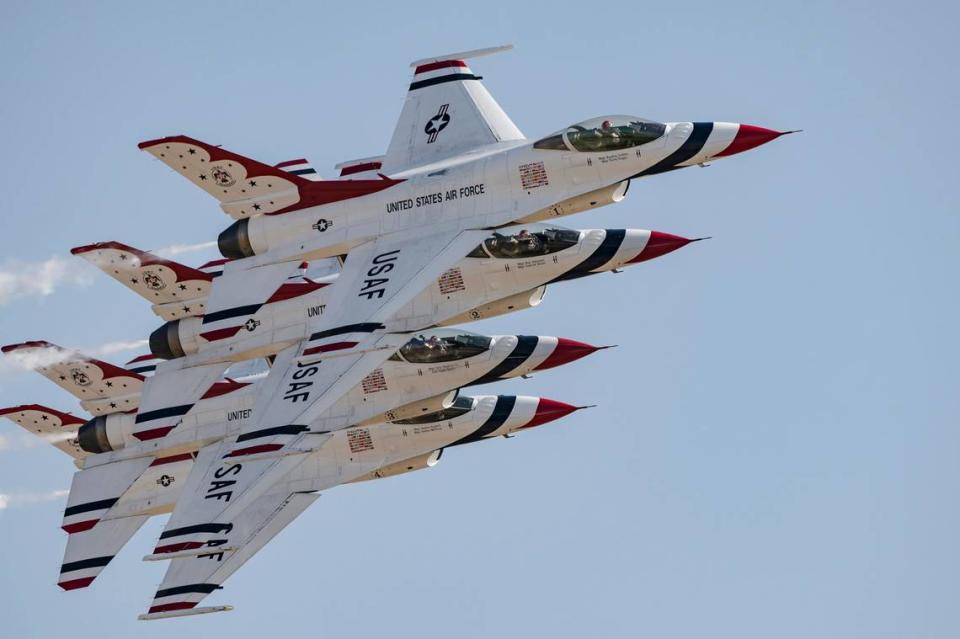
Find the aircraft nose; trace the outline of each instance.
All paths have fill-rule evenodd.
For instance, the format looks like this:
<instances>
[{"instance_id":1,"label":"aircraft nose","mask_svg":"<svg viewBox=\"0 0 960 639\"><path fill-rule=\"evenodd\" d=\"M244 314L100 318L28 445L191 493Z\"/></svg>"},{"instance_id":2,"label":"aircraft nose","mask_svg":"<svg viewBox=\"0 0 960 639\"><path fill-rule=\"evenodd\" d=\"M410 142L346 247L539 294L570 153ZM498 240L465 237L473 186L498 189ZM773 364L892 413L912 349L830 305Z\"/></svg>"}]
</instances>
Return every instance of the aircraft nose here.
<instances>
[{"instance_id":1,"label":"aircraft nose","mask_svg":"<svg viewBox=\"0 0 960 639\"><path fill-rule=\"evenodd\" d=\"M527 423L519 428L524 429L544 424L561 418L573 412L586 407L578 407L558 401L545 398L540 398L534 417Z\"/></svg>"},{"instance_id":2,"label":"aircraft nose","mask_svg":"<svg viewBox=\"0 0 960 639\"><path fill-rule=\"evenodd\" d=\"M570 339L559 337L557 340L557 344L552 353L540 364L532 370L545 370L566 364L587 356L597 351L608 347L599 347Z\"/></svg>"},{"instance_id":3,"label":"aircraft nose","mask_svg":"<svg viewBox=\"0 0 960 639\"><path fill-rule=\"evenodd\" d=\"M719 152L714 154L713 157L724 157L744 152L760 146L780 137L796 131L786 131L782 132L762 127L746 124L739 124L736 132L731 142L726 148Z\"/></svg>"},{"instance_id":4,"label":"aircraft nose","mask_svg":"<svg viewBox=\"0 0 960 639\"><path fill-rule=\"evenodd\" d=\"M639 254L635 257L626 263L633 264L656 258L676 250L690 243L698 240L690 239L667 233L656 231L650 231L650 236L646 244Z\"/></svg>"}]
</instances>

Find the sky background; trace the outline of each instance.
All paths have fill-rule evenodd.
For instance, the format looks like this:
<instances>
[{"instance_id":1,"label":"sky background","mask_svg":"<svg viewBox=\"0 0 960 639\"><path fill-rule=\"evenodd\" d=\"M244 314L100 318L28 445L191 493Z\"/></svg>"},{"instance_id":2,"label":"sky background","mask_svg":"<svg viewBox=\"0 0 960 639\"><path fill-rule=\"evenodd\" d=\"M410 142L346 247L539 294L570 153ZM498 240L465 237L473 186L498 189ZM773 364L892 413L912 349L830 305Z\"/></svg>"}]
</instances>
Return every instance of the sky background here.
<instances>
[{"instance_id":1,"label":"sky background","mask_svg":"<svg viewBox=\"0 0 960 639\"><path fill-rule=\"evenodd\" d=\"M555 335L618 347L557 370L487 388L491 392L527 394L598 406L515 438L455 448L431 471L331 490L206 602L237 606L231 613L147 623L135 619L148 605L166 566L141 562L162 528L162 517L150 522L89 589L64 594L55 584L66 536L59 528L65 498L40 499L69 485L73 467L62 453L41 443L27 448L18 426L0 424L0 493L9 496L0 514L0 631L5 636L271 636L308 632L317 636L516 637L946 638L960 636L960 441L957 147L957 3L815 2L393 3L161 3L156 5L4 2L0 31L0 148L1 274L53 273L50 295L9 287L0 304L0 342L42 339L82 348L143 338L160 323L141 300L68 253L70 247L115 239L145 248L208 242L230 222L214 200L135 147L139 141L182 132L270 163L305 156L327 177L335 162L384 152L417 58L506 43L517 49L471 65L516 123L531 139L597 114L628 113L663 121L727 120L805 132L716 164L635 181L625 202L563 221L575 228L638 227L713 238L633 269L551 287L540 308L469 326L481 332ZM38 376L0 363L0 407L35 402L80 412L75 400ZM180 256L193 265L215 256L209 252ZM121 363L138 353L128 350L106 358Z\"/></svg>"}]
</instances>

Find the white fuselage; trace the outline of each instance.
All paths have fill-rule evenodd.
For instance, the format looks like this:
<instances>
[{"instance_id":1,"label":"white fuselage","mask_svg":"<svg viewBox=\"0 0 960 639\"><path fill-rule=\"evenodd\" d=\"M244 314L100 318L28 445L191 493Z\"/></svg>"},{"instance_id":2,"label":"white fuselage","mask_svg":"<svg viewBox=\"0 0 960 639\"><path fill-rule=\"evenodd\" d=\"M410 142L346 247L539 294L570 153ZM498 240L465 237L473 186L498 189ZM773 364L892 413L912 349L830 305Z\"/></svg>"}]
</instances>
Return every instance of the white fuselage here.
<instances>
[{"instance_id":1,"label":"white fuselage","mask_svg":"<svg viewBox=\"0 0 960 639\"><path fill-rule=\"evenodd\" d=\"M465 257L432 286L423 291L393 317L387 327L387 331L398 332L423 330L423 316L431 317L434 325L450 325L479 320L537 305L543 293L542 287L553 282L616 269L633 263L644 250L650 237L650 231L634 229L594 229L580 231L577 240L567 247L550 253L494 257L486 247L477 252L478 257ZM238 361L272 355L301 340L309 340L311 319L326 313L326 288L319 288L301 296L262 305L252 314L246 314L241 307L233 317L211 316L182 319L167 325L165 330L174 331L188 365L198 365L218 361ZM516 234L524 229L533 232L553 227L543 223L503 228L499 232L504 235Z\"/></svg>"}]
</instances>

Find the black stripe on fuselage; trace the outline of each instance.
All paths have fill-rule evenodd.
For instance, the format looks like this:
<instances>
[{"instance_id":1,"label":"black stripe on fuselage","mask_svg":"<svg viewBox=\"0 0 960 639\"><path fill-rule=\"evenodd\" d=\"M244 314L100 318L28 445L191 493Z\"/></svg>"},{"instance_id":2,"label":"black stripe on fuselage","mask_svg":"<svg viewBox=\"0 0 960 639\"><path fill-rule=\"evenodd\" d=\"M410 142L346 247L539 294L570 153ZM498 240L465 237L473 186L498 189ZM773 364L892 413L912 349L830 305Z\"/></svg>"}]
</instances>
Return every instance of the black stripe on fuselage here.
<instances>
[{"instance_id":1,"label":"black stripe on fuselage","mask_svg":"<svg viewBox=\"0 0 960 639\"><path fill-rule=\"evenodd\" d=\"M113 556L108 556L104 557L96 557L63 564L60 571L61 574L89 568L101 567L105 566L112 560Z\"/></svg>"},{"instance_id":2,"label":"black stripe on fuselage","mask_svg":"<svg viewBox=\"0 0 960 639\"><path fill-rule=\"evenodd\" d=\"M233 529L233 524L209 523L183 527L162 532L159 539L161 539L198 533L219 533L221 532L228 533Z\"/></svg>"},{"instance_id":3,"label":"black stripe on fuselage","mask_svg":"<svg viewBox=\"0 0 960 639\"><path fill-rule=\"evenodd\" d=\"M458 73L456 74L451 74L428 79L414 82L410 85L409 90L411 91L431 86L448 82L470 80L481 80L482 78L471 73Z\"/></svg>"},{"instance_id":4,"label":"black stripe on fuselage","mask_svg":"<svg viewBox=\"0 0 960 639\"><path fill-rule=\"evenodd\" d=\"M473 433L449 445L454 446L473 442L485 438L502 426L510 415L516 403L516 396L512 396L498 395L494 409L489 417L484 424Z\"/></svg>"},{"instance_id":5,"label":"black stripe on fuselage","mask_svg":"<svg viewBox=\"0 0 960 639\"><path fill-rule=\"evenodd\" d=\"M217 584L202 584L192 584L168 588L157 591L154 598L161 598L169 596L190 593L198 593L209 594L222 587Z\"/></svg>"},{"instance_id":6,"label":"black stripe on fuselage","mask_svg":"<svg viewBox=\"0 0 960 639\"><path fill-rule=\"evenodd\" d=\"M68 507L64 511L64 516L70 516L82 513L111 508L118 500L118 498L113 498L111 499L105 499L86 503Z\"/></svg>"},{"instance_id":7,"label":"black stripe on fuselage","mask_svg":"<svg viewBox=\"0 0 960 639\"><path fill-rule=\"evenodd\" d=\"M317 332L312 334L308 340L312 341L338 335L360 332L365 332L369 333L385 327L382 323L358 323L357 324L345 325L340 327Z\"/></svg>"},{"instance_id":8,"label":"black stripe on fuselage","mask_svg":"<svg viewBox=\"0 0 960 639\"><path fill-rule=\"evenodd\" d=\"M287 425L258 430L242 434L237 437L237 443L264 437L276 435L287 434L295 435L309 430L309 426L299 425Z\"/></svg>"},{"instance_id":9,"label":"black stripe on fuselage","mask_svg":"<svg viewBox=\"0 0 960 639\"><path fill-rule=\"evenodd\" d=\"M679 164L685 162L700 152L712 131L714 125L713 122L695 122L690 135L677 150L662 160L647 169L630 177L640 177L669 171L680 168Z\"/></svg>"},{"instance_id":10,"label":"black stripe on fuselage","mask_svg":"<svg viewBox=\"0 0 960 639\"><path fill-rule=\"evenodd\" d=\"M193 404L188 404L149 411L144 413L138 413L135 419L135 423L139 424L145 422L167 417L180 416L184 415L192 408Z\"/></svg>"},{"instance_id":11,"label":"black stripe on fuselage","mask_svg":"<svg viewBox=\"0 0 960 639\"><path fill-rule=\"evenodd\" d=\"M550 283L574 279L589 275L609 262L617 252L622 244L626 233L626 229L606 229L604 239L594 252L582 262L564 274L554 279Z\"/></svg>"},{"instance_id":12,"label":"black stripe on fuselage","mask_svg":"<svg viewBox=\"0 0 960 639\"><path fill-rule=\"evenodd\" d=\"M538 343L538 337L519 335L517 343L511 353L499 364L486 374L474 381L467 384L469 386L487 383L503 378L522 364L528 359L535 349Z\"/></svg>"},{"instance_id":13,"label":"black stripe on fuselage","mask_svg":"<svg viewBox=\"0 0 960 639\"><path fill-rule=\"evenodd\" d=\"M254 315L263 305L261 304L253 304L214 312L206 314L202 320L202 324L206 324L225 319L241 316Z\"/></svg>"}]
</instances>

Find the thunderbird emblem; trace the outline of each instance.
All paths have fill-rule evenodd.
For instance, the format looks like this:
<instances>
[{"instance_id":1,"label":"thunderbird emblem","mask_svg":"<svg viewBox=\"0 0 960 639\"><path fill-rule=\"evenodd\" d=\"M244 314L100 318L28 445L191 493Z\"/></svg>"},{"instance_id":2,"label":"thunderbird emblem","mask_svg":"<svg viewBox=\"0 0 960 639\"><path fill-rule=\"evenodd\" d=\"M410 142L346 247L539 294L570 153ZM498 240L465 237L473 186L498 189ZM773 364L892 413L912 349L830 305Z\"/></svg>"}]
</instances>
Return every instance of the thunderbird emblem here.
<instances>
[{"instance_id":1,"label":"thunderbird emblem","mask_svg":"<svg viewBox=\"0 0 960 639\"><path fill-rule=\"evenodd\" d=\"M211 171L211 176L217 184L218 186L225 187L229 187L235 184L237 182L230 173L221 167L214 167Z\"/></svg>"},{"instance_id":2,"label":"thunderbird emblem","mask_svg":"<svg viewBox=\"0 0 960 639\"><path fill-rule=\"evenodd\" d=\"M71 369L71 376L73 380L77 385L82 386L86 386L90 385L91 381L88 375L80 369Z\"/></svg>"},{"instance_id":3,"label":"thunderbird emblem","mask_svg":"<svg viewBox=\"0 0 960 639\"><path fill-rule=\"evenodd\" d=\"M153 272L149 271L145 271L142 275L143 282L152 290L160 290L165 288L165 284L159 276Z\"/></svg>"}]
</instances>

